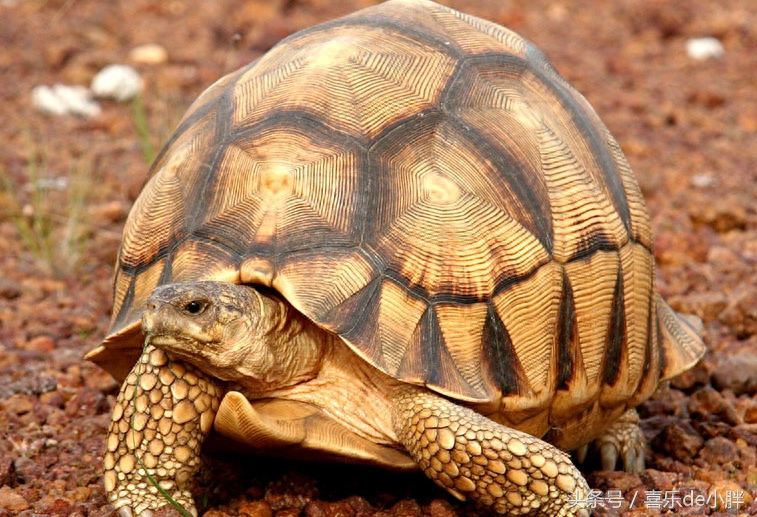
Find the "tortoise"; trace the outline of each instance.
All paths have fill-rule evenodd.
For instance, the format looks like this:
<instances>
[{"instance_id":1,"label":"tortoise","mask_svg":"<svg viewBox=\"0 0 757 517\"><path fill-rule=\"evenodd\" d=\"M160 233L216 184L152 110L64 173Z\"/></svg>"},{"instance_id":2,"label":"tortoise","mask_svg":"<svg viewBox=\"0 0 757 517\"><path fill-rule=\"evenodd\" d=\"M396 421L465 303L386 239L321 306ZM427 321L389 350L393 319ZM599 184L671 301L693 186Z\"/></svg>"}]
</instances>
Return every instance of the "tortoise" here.
<instances>
[{"instance_id":1,"label":"tortoise","mask_svg":"<svg viewBox=\"0 0 757 517\"><path fill-rule=\"evenodd\" d=\"M115 274L113 319L104 343L86 356L123 382L113 414L106 446L104 483L108 498L121 516L149 515L167 502L146 477L145 469L168 494L197 514L188 487L198 468L201 443L212 430L259 451L341 459L399 469L419 468L456 498L473 500L499 514L587 515L587 483L564 450L584 455L590 442L598 443L605 468L643 469L643 441L633 411L664 381L692 367L705 351L694 321L672 311L656 290L650 224L639 187L620 147L585 99L562 78L533 44L506 28L425 0L393 0L291 35L253 63L220 79L196 100L153 165L147 181L127 219Z\"/></svg>"}]
</instances>

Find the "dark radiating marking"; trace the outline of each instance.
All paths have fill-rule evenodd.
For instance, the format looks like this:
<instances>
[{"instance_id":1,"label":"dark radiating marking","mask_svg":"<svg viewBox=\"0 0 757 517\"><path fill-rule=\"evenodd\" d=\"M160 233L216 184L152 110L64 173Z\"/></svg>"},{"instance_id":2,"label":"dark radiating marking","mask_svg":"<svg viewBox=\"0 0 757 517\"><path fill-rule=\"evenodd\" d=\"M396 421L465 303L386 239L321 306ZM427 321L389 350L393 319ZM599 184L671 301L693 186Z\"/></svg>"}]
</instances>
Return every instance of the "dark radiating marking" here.
<instances>
[{"instance_id":1,"label":"dark radiating marking","mask_svg":"<svg viewBox=\"0 0 757 517\"><path fill-rule=\"evenodd\" d=\"M131 321L125 321L126 315L130 312L129 309L133 303L135 286L135 275L130 275L131 278L117 315L115 321L110 325L109 334L113 333L113 329L120 329L131 323ZM123 274L123 268L121 268ZM114 293L114 299L116 294Z\"/></svg>"},{"instance_id":2,"label":"dark radiating marking","mask_svg":"<svg viewBox=\"0 0 757 517\"><path fill-rule=\"evenodd\" d=\"M627 336L624 294L622 270L619 267L614 291L607 336L607 344L604 362L603 381L605 385L614 386L617 382L624 353L627 346Z\"/></svg>"},{"instance_id":3,"label":"dark radiating marking","mask_svg":"<svg viewBox=\"0 0 757 517\"><path fill-rule=\"evenodd\" d=\"M388 269L383 273L385 277L390 279L407 291L411 293L416 297L424 300L431 304L435 304L439 303L468 305L487 302L494 298L514 285L527 280L533 276L544 265L551 261L548 260L537 266L532 270L520 275L515 275L502 279L495 287L491 296L482 295L466 294L439 293L433 295L424 287L409 280L396 271Z\"/></svg>"},{"instance_id":4,"label":"dark radiating marking","mask_svg":"<svg viewBox=\"0 0 757 517\"><path fill-rule=\"evenodd\" d=\"M600 229L593 228L590 233L586 234L578 241L575 253L569 257L568 261L570 262L578 260L582 260L590 256L599 251L619 251L619 247L614 238L606 234Z\"/></svg>"},{"instance_id":5,"label":"dark radiating marking","mask_svg":"<svg viewBox=\"0 0 757 517\"><path fill-rule=\"evenodd\" d=\"M471 76L478 75L477 68L514 76L531 67L530 63L519 56L501 53L466 57L459 62L441 97L441 108L445 113L449 113L474 143L496 168L514 196L513 200L507 201L508 213L531 232L550 254L553 249L554 237L553 220L549 198L542 171L521 159L517 150L507 148L505 142L499 140L491 141L473 128L460 121L457 115L462 109L462 102L470 97ZM513 139L517 140L517 135L513 135Z\"/></svg>"},{"instance_id":6,"label":"dark radiating marking","mask_svg":"<svg viewBox=\"0 0 757 517\"><path fill-rule=\"evenodd\" d=\"M443 336L434 306L429 306L419 322L418 326L420 350L422 359L421 363L426 373L425 379L429 382L435 384L446 384L443 366L440 361L441 357L440 350L445 347Z\"/></svg>"},{"instance_id":7,"label":"dark radiating marking","mask_svg":"<svg viewBox=\"0 0 757 517\"><path fill-rule=\"evenodd\" d=\"M347 299L327 313L316 319L329 322L331 329L359 347L371 345L374 341L378 342L378 333L377 335L381 291L381 278L377 277ZM376 345L374 350L370 349L364 351L372 357L380 357L381 352Z\"/></svg>"},{"instance_id":8,"label":"dark radiating marking","mask_svg":"<svg viewBox=\"0 0 757 517\"><path fill-rule=\"evenodd\" d=\"M487 313L483 330L482 340L484 365L488 366L489 372L496 386L501 390L503 395L515 395L524 393L527 383L522 367L509 334L493 305L489 303L487 309Z\"/></svg>"},{"instance_id":9,"label":"dark radiating marking","mask_svg":"<svg viewBox=\"0 0 757 517\"><path fill-rule=\"evenodd\" d=\"M637 386L644 386L649 375L655 375L657 380L661 377L662 371L662 364L656 372L651 372L654 351L653 347L657 347L659 355L662 356L662 350L659 329L654 333L652 325L657 325L656 307L655 306L656 295L654 293L649 298L647 318L647 335L645 347L645 356L643 360L642 374ZM662 363L662 357L659 362ZM655 343L655 336L657 340Z\"/></svg>"},{"instance_id":10,"label":"dark radiating marking","mask_svg":"<svg viewBox=\"0 0 757 517\"><path fill-rule=\"evenodd\" d=\"M562 292L557 321L555 337L557 346L557 376L556 389L568 389L570 380L574 377L575 363L574 355L577 351L578 346L578 330L574 299L571 285L567 273L563 272Z\"/></svg>"},{"instance_id":11,"label":"dark radiating marking","mask_svg":"<svg viewBox=\"0 0 757 517\"><path fill-rule=\"evenodd\" d=\"M416 343L420 344L421 364L421 370L419 374L423 376L428 385L441 387L454 393L477 399L488 399L488 394L482 393L470 386L464 378L458 368L446 345L435 307L431 304L419 322L417 331L419 339Z\"/></svg>"},{"instance_id":12,"label":"dark radiating marking","mask_svg":"<svg viewBox=\"0 0 757 517\"><path fill-rule=\"evenodd\" d=\"M540 65L529 67L544 86L550 89L565 110L570 114L575 126L583 136L585 141L591 148L593 157L597 162L614 205L629 235L631 234L631 215L627 197L613 155L607 144L603 135L597 125L598 118L578 102L575 95L579 95L554 69L551 65L545 65L546 59L541 51L531 45L526 51L526 59L531 63Z\"/></svg>"},{"instance_id":13,"label":"dark radiating marking","mask_svg":"<svg viewBox=\"0 0 757 517\"><path fill-rule=\"evenodd\" d=\"M241 149L245 148L244 142L264 133L269 130L278 128L282 130L286 128L304 135L315 144L325 149L337 148L366 150L366 146L356 138L346 133L340 131L339 127L328 123L332 121L327 117L318 116L301 108L292 108L286 109L282 108L268 114L259 119L253 124L239 127L224 137L225 141L230 144L235 144Z\"/></svg>"},{"instance_id":14,"label":"dark radiating marking","mask_svg":"<svg viewBox=\"0 0 757 517\"><path fill-rule=\"evenodd\" d=\"M655 303L653 310L650 310L650 325L653 324L657 325L657 330L656 334L658 339L656 343L651 343L651 346L655 346L658 348L659 358L658 378L661 378L666 367L667 359L664 346L663 345L664 334L662 328L661 328L664 323L660 317L658 308ZM649 336L651 336L653 332L648 332ZM648 340L652 338L648 336Z\"/></svg>"},{"instance_id":15,"label":"dark radiating marking","mask_svg":"<svg viewBox=\"0 0 757 517\"><path fill-rule=\"evenodd\" d=\"M465 379L458 368L445 343L444 338L434 306L429 306L420 319L402 358L396 372L388 372L397 379L415 383L422 383L433 388L440 388L443 392L457 395L470 400L485 401L491 400L490 394L473 388Z\"/></svg>"},{"instance_id":16,"label":"dark radiating marking","mask_svg":"<svg viewBox=\"0 0 757 517\"><path fill-rule=\"evenodd\" d=\"M218 98L214 120L214 138L210 140L208 147L201 150L190 158L198 162L194 167L200 171L196 176L198 182L185 186L188 187L185 201L185 225L187 233L191 233L203 223L206 213L205 204L209 202L212 198L208 195L208 191L215 182L215 178L220 162L225 154L227 145L225 139L229 132L232 111L234 107L230 89L226 89Z\"/></svg>"}]
</instances>

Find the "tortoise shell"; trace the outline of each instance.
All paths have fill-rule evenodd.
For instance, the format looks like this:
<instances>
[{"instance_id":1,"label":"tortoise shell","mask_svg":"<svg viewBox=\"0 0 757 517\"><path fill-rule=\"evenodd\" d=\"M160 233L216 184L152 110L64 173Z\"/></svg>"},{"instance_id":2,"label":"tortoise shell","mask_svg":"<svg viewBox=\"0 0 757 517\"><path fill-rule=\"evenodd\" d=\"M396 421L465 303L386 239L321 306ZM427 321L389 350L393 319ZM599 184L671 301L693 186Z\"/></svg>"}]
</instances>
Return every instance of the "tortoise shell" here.
<instances>
[{"instance_id":1,"label":"tortoise shell","mask_svg":"<svg viewBox=\"0 0 757 517\"><path fill-rule=\"evenodd\" d=\"M140 319L145 302L157 285L206 279L268 286L319 326L337 334L363 359L395 379L428 387L456 400L492 404L505 413L528 415L550 408L553 415L574 415L577 409L598 401L602 407L625 409L646 399L660 381L689 367L701 353L701 343L691 328L665 305L656 291L650 225L639 187L618 145L583 96L566 83L534 45L507 29L424 0L394 0L292 35L256 61L216 82L194 103L159 156L127 220L117 266L112 324L104 343L88 356L122 380L141 350Z\"/></svg>"}]
</instances>

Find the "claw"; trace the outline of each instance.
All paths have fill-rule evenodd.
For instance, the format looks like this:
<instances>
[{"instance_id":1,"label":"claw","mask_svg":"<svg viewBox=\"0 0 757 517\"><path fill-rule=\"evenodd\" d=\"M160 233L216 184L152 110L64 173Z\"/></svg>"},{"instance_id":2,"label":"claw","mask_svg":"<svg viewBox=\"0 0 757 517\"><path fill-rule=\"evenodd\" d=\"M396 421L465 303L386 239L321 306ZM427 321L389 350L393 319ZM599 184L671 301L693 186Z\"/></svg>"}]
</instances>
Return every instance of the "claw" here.
<instances>
[{"instance_id":1,"label":"claw","mask_svg":"<svg viewBox=\"0 0 757 517\"><path fill-rule=\"evenodd\" d=\"M643 449L640 449L635 452L635 460L633 463L627 462L626 472L639 473L643 471L645 467L645 458Z\"/></svg>"},{"instance_id":2,"label":"claw","mask_svg":"<svg viewBox=\"0 0 757 517\"><path fill-rule=\"evenodd\" d=\"M587 458L589 449L589 444L587 443L579 447L575 452L576 462L579 464L583 464Z\"/></svg>"},{"instance_id":3,"label":"claw","mask_svg":"<svg viewBox=\"0 0 757 517\"><path fill-rule=\"evenodd\" d=\"M607 442L601 444L600 454L601 454L602 469L606 471L611 471L615 470L616 462L617 464L618 452L616 447L613 443Z\"/></svg>"},{"instance_id":4,"label":"claw","mask_svg":"<svg viewBox=\"0 0 757 517\"><path fill-rule=\"evenodd\" d=\"M634 468L637 462L637 457L636 450L632 447L628 447L625 453L622 457L623 461L623 470L626 472L633 472L633 468Z\"/></svg>"}]
</instances>

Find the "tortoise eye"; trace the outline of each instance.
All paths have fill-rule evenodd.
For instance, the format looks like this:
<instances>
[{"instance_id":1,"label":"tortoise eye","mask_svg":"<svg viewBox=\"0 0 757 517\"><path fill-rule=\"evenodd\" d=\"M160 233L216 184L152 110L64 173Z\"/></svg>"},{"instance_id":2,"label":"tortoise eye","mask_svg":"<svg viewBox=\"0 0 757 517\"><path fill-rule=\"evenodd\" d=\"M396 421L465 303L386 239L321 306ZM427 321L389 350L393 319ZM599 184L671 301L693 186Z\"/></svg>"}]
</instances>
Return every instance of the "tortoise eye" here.
<instances>
[{"instance_id":1,"label":"tortoise eye","mask_svg":"<svg viewBox=\"0 0 757 517\"><path fill-rule=\"evenodd\" d=\"M197 315L203 312L206 308L206 304L198 301L190 301L184 306L184 310L188 313L193 315Z\"/></svg>"}]
</instances>

